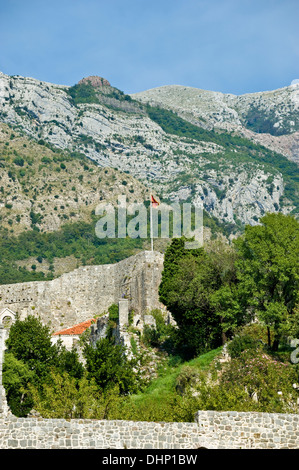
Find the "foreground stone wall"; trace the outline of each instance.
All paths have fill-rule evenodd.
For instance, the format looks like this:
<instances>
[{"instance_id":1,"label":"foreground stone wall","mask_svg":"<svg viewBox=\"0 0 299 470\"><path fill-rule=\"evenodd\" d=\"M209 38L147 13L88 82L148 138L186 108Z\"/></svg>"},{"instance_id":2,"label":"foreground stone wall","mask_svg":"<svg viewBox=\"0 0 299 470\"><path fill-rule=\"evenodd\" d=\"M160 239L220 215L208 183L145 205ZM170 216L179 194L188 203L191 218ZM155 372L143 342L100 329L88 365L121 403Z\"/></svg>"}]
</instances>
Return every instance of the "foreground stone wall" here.
<instances>
[{"instance_id":1,"label":"foreground stone wall","mask_svg":"<svg viewBox=\"0 0 299 470\"><path fill-rule=\"evenodd\" d=\"M225 412L213 411L199 411L196 416L196 421L199 427L199 433L205 436L206 442L210 442L211 448L263 448L299 448L299 414L281 414L254 412L243 412L229 411Z\"/></svg>"},{"instance_id":2,"label":"foreground stone wall","mask_svg":"<svg viewBox=\"0 0 299 470\"><path fill-rule=\"evenodd\" d=\"M201 447L211 449L285 449L299 448L299 416L295 415L246 412L233 412L199 411L196 415L195 423L167 423L91 420L74 420L31 418L17 418L11 415L0 417L0 449L30 449L133 449L196 449Z\"/></svg>"},{"instance_id":3,"label":"foreground stone wall","mask_svg":"<svg viewBox=\"0 0 299 470\"><path fill-rule=\"evenodd\" d=\"M7 308L19 315L22 320L30 314L39 316L44 324L49 324L55 332L82 322L102 313L113 303L117 303L125 295L129 300L129 308L142 315L152 308L163 308L158 298L158 287L160 283L163 266L163 255L157 252L145 251L114 264L82 267L51 281L38 281L12 284L0 286L0 312Z\"/></svg>"},{"instance_id":4,"label":"foreground stone wall","mask_svg":"<svg viewBox=\"0 0 299 470\"><path fill-rule=\"evenodd\" d=\"M53 419L45 420L36 418L12 418L8 420L0 419L0 449L32 448L39 449L140 449L165 449L186 448L193 449L199 447L198 427L196 423L155 423L124 421L71 420Z\"/></svg>"}]
</instances>

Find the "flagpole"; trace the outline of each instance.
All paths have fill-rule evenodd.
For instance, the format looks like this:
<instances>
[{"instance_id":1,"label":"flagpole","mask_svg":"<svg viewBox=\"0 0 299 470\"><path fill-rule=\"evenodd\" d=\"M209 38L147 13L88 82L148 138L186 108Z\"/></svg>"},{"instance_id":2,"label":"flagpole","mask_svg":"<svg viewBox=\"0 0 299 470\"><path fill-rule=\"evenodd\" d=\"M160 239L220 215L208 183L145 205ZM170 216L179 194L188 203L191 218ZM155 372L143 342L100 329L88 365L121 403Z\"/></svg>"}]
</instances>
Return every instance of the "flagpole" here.
<instances>
[{"instance_id":1,"label":"flagpole","mask_svg":"<svg viewBox=\"0 0 299 470\"><path fill-rule=\"evenodd\" d=\"M151 244L151 250L153 253L153 228L152 211L152 200L150 203L150 228Z\"/></svg>"}]
</instances>

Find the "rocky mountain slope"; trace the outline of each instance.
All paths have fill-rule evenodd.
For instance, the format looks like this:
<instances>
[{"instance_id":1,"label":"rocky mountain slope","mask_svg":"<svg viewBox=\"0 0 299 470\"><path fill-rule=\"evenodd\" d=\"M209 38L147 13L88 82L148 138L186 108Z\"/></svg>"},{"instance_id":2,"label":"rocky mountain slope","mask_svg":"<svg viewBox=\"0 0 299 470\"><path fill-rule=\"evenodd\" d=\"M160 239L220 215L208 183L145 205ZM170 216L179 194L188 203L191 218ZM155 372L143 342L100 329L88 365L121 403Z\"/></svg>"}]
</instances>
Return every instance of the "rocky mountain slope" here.
<instances>
[{"instance_id":1,"label":"rocky mountain slope","mask_svg":"<svg viewBox=\"0 0 299 470\"><path fill-rule=\"evenodd\" d=\"M237 97L181 87L166 87L130 96L111 86L108 81L99 77L87 77L72 87L50 84L30 78L0 74L0 121L20 130L37 142L50 144L54 148L66 151L74 158L82 153L99 166L105 168L111 168L130 175L148 188L157 192L161 199L200 202L209 214L231 226L239 228L245 223L255 224L264 213L277 211L298 213L298 173L296 140L298 136L298 84L279 91ZM280 109L278 116L276 106ZM77 191L77 180L74 185Z\"/></svg>"},{"instance_id":2,"label":"rocky mountain slope","mask_svg":"<svg viewBox=\"0 0 299 470\"><path fill-rule=\"evenodd\" d=\"M236 131L254 141L281 153L299 164L299 83L284 88L272 91L247 94L240 96L180 86L165 86L132 95L138 101L166 107L174 111L187 120L202 127L211 129L214 127L231 131Z\"/></svg>"},{"instance_id":3,"label":"rocky mountain slope","mask_svg":"<svg viewBox=\"0 0 299 470\"><path fill-rule=\"evenodd\" d=\"M0 196L1 230L5 228L16 235L24 231L35 227L42 232L49 232L59 230L63 224L81 221L89 222L91 214L101 201L116 203L119 194L126 195L128 201L132 202L142 199L150 199L149 190L140 182L129 175L124 174L113 168L101 168L93 161L88 159L83 155L70 154L50 147L43 141L36 142L17 130L13 130L6 124L0 123Z\"/></svg>"},{"instance_id":4,"label":"rocky mountain slope","mask_svg":"<svg viewBox=\"0 0 299 470\"><path fill-rule=\"evenodd\" d=\"M125 195L129 203L150 198L149 189L133 177L112 168L102 168L82 154L71 154L51 146L42 140L38 142L17 129L0 122L0 251L0 284L38 280L51 279L86 264L102 264L118 261L148 247L147 241L115 240L110 243L97 239L95 232L95 225L98 218L94 213L97 205L103 201L116 204L119 195Z\"/></svg>"}]
</instances>

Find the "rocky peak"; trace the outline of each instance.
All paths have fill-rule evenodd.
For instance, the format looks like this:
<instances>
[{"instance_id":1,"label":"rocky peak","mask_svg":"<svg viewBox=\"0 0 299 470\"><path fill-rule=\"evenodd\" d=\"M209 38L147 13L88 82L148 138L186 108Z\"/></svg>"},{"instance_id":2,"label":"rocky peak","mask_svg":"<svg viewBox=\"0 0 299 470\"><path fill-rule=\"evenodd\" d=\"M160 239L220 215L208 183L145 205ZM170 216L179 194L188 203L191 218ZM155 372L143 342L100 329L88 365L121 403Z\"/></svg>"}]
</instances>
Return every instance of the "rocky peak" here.
<instances>
[{"instance_id":1,"label":"rocky peak","mask_svg":"<svg viewBox=\"0 0 299 470\"><path fill-rule=\"evenodd\" d=\"M77 83L80 84L89 84L93 86L94 88L106 86L111 86L108 80L105 79L99 76L89 76L82 79Z\"/></svg>"}]
</instances>

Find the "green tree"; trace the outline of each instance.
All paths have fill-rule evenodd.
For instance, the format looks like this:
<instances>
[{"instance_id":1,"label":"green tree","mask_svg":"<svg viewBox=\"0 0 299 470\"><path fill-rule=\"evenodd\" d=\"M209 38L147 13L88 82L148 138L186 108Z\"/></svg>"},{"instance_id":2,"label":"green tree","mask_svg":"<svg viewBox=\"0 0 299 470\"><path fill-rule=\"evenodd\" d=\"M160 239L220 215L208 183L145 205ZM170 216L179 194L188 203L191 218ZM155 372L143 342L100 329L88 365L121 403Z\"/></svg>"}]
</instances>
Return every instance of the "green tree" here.
<instances>
[{"instance_id":1,"label":"green tree","mask_svg":"<svg viewBox=\"0 0 299 470\"><path fill-rule=\"evenodd\" d=\"M6 341L7 351L11 353L15 358L24 362L40 381L48 374L49 367L52 367L58 363L58 347L51 343L51 335L49 327L42 324L39 319L31 315L29 315L24 321L17 319L15 323L11 326L9 336Z\"/></svg>"},{"instance_id":2,"label":"green tree","mask_svg":"<svg viewBox=\"0 0 299 470\"><path fill-rule=\"evenodd\" d=\"M235 254L233 250L226 246L215 242L205 249L186 250L184 246L184 238L173 240L166 252L162 279L159 289L160 300L164 303L172 314L179 328L177 332L178 343L184 346L186 353L191 355L198 354L209 349L217 347L226 341L227 336L235 325L242 323L243 319L239 314L239 307L234 285L236 280L234 264Z\"/></svg>"},{"instance_id":3,"label":"green tree","mask_svg":"<svg viewBox=\"0 0 299 470\"><path fill-rule=\"evenodd\" d=\"M3 384L5 389L7 401L11 411L15 416L22 417L27 416L33 405L32 399L26 391L29 382L34 381L34 372L21 360L16 359L12 353L6 352L5 355L3 367Z\"/></svg>"},{"instance_id":4,"label":"green tree","mask_svg":"<svg viewBox=\"0 0 299 470\"><path fill-rule=\"evenodd\" d=\"M54 346L51 341L51 333L49 328L41 323L39 319L31 315L23 321L18 320L11 326L9 336L6 342L7 350L4 363L4 379L8 402L12 412L18 416L26 416L33 405L33 403L28 392L29 383L34 387L40 389L47 384L50 388L52 385L53 373L58 374L62 374L66 373L77 383L83 376L84 368L79 359L77 351L67 351L65 347L59 342Z\"/></svg>"},{"instance_id":5,"label":"green tree","mask_svg":"<svg viewBox=\"0 0 299 470\"><path fill-rule=\"evenodd\" d=\"M109 394L101 393L94 380L88 380L86 372L78 382L65 371L61 374L54 370L51 370L51 381L43 384L40 389L30 383L28 389L32 398L34 409L40 413L44 418L85 419L107 419L112 408L118 404L118 389L109 390Z\"/></svg>"},{"instance_id":6,"label":"green tree","mask_svg":"<svg viewBox=\"0 0 299 470\"><path fill-rule=\"evenodd\" d=\"M250 311L268 327L268 344L276 351L282 336L291 332L292 318L295 312L299 297L299 222L291 216L280 214L268 214L261 219L261 226L245 226L245 234L234 242L239 256L236 264L238 281L239 279L238 289L244 311ZM270 335L271 329L274 333L274 339L271 345Z\"/></svg>"},{"instance_id":7,"label":"green tree","mask_svg":"<svg viewBox=\"0 0 299 470\"><path fill-rule=\"evenodd\" d=\"M65 348L64 346L60 346L58 353L58 360L57 369L62 373L66 372L72 377L77 380L79 380L83 377L84 373L84 366L80 361L78 351L74 348L70 351Z\"/></svg>"},{"instance_id":8,"label":"green tree","mask_svg":"<svg viewBox=\"0 0 299 470\"><path fill-rule=\"evenodd\" d=\"M133 369L134 363L128 359L125 353L125 349L122 345L114 344L112 340L107 337L97 341L95 348L88 344L85 345L83 353L86 361L86 368L89 380L94 379L96 384L100 390L104 391L118 385L121 394L125 394L129 392L137 392L137 376Z\"/></svg>"}]
</instances>

